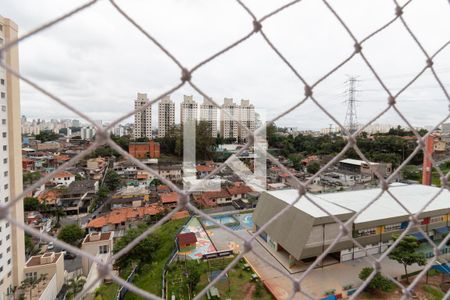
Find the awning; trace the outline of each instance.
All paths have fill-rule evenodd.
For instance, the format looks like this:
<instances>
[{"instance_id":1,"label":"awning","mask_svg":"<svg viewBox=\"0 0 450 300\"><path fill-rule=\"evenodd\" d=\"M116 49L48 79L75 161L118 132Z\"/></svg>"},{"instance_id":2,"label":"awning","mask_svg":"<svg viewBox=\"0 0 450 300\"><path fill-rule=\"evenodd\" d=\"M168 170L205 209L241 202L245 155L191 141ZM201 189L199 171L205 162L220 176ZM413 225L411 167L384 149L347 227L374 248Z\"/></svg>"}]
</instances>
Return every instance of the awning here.
<instances>
[{"instance_id":1,"label":"awning","mask_svg":"<svg viewBox=\"0 0 450 300\"><path fill-rule=\"evenodd\" d=\"M449 228L447 226L443 226L445 227L442 227L434 229L436 233L442 234L443 235L447 235L445 234L449 233Z\"/></svg>"},{"instance_id":2,"label":"awning","mask_svg":"<svg viewBox=\"0 0 450 300\"><path fill-rule=\"evenodd\" d=\"M420 232L415 232L417 233L410 233L410 235L415 237L416 239L420 241L425 240L426 240L425 236Z\"/></svg>"}]
</instances>

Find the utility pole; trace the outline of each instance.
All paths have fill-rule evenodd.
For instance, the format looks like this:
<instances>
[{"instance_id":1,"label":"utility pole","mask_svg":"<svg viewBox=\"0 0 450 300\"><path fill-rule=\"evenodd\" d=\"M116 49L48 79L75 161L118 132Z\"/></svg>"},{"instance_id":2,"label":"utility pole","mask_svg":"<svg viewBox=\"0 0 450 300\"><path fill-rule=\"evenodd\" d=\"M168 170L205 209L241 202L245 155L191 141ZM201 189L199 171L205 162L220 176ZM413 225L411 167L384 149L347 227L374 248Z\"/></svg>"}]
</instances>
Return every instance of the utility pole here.
<instances>
[{"instance_id":1,"label":"utility pole","mask_svg":"<svg viewBox=\"0 0 450 300\"><path fill-rule=\"evenodd\" d=\"M356 97L356 84L357 80L355 77L351 76L346 82L347 86L347 93L348 99L344 101L347 105L347 110L344 125L348 130L351 134L352 134L357 131L357 123L356 102L357 102Z\"/></svg>"}]
</instances>

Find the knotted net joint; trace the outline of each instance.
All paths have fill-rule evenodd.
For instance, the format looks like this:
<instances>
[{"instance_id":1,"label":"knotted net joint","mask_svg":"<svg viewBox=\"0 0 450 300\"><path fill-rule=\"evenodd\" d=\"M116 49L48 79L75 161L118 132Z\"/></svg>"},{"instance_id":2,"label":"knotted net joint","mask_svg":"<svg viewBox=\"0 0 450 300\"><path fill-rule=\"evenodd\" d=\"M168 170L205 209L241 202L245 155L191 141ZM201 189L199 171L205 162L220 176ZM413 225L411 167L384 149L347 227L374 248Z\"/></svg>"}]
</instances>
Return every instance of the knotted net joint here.
<instances>
[{"instance_id":1,"label":"knotted net joint","mask_svg":"<svg viewBox=\"0 0 450 300\"><path fill-rule=\"evenodd\" d=\"M362 47L360 43L355 43L354 46L355 53L360 53L362 49Z\"/></svg>"},{"instance_id":2,"label":"knotted net joint","mask_svg":"<svg viewBox=\"0 0 450 300\"><path fill-rule=\"evenodd\" d=\"M98 268L98 274L100 278L104 278L110 275L112 270L112 264L111 264L107 262L105 263L98 263L97 270Z\"/></svg>"},{"instance_id":3,"label":"knotted net joint","mask_svg":"<svg viewBox=\"0 0 450 300\"><path fill-rule=\"evenodd\" d=\"M395 8L395 14L398 18L399 17L403 14L403 10L402 7L398 6Z\"/></svg>"},{"instance_id":4,"label":"knotted net joint","mask_svg":"<svg viewBox=\"0 0 450 300\"><path fill-rule=\"evenodd\" d=\"M255 33L259 32L262 28L262 26L261 22L254 20L253 23L253 32Z\"/></svg>"},{"instance_id":5,"label":"knotted net joint","mask_svg":"<svg viewBox=\"0 0 450 300\"><path fill-rule=\"evenodd\" d=\"M190 81L192 77L191 76L191 72L185 68L183 68L182 71L181 79L183 82Z\"/></svg>"},{"instance_id":6,"label":"knotted net joint","mask_svg":"<svg viewBox=\"0 0 450 300\"><path fill-rule=\"evenodd\" d=\"M305 85L304 89L305 93L305 96L309 97L312 96L313 92L311 87L309 85Z\"/></svg>"},{"instance_id":7,"label":"knotted net joint","mask_svg":"<svg viewBox=\"0 0 450 300\"><path fill-rule=\"evenodd\" d=\"M432 67L434 63L431 58L430 58L426 60L427 67L430 68Z\"/></svg>"},{"instance_id":8,"label":"knotted net joint","mask_svg":"<svg viewBox=\"0 0 450 300\"><path fill-rule=\"evenodd\" d=\"M374 271L375 270L378 274L381 270L381 263L379 261L375 261L373 264Z\"/></svg>"},{"instance_id":9,"label":"knotted net joint","mask_svg":"<svg viewBox=\"0 0 450 300\"><path fill-rule=\"evenodd\" d=\"M349 230L342 224L339 226L340 230L344 236L347 236L349 234Z\"/></svg>"},{"instance_id":10,"label":"knotted net joint","mask_svg":"<svg viewBox=\"0 0 450 300\"><path fill-rule=\"evenodd\" d=\"M388 105L391 106L395 105L396 103L396 98L393 96L389 96L388 99Z\"/></svg>"}]
</instances>

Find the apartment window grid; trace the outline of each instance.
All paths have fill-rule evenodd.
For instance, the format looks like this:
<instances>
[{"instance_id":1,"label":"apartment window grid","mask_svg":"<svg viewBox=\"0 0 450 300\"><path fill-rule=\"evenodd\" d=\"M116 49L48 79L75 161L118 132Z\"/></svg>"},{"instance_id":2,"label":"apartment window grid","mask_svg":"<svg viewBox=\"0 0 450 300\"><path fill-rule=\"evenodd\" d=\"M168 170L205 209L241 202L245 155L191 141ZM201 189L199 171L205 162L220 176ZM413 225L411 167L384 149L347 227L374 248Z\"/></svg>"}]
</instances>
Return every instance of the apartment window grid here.
<instances>
[{"instance_id":1,"label":"apartment window grid","mask_svg":"<svg viewBox=\"0 0 450 300\"><path fill-rule=\"evenodd\" d=\"M320 104L320 100L313 93L317 86L355 57L359 56L368 67L386 94L386 109L377 114L371 121L367 122L363 128L370 125L389 110L393 111L403 120L414 134L417 141L414 154L425 149L425 140L433 130L437 128L448 119L440 120L430 132L422 138L410 124L407 118L396 105L397 98L428 69L432 72L438 86L445 95L446 99L450 102L450 97L434 66L434 59L450 44L450 40L431 53L422 44L403 17L408 11L408 5L412 0L401 5L395 0L392 6L392 18L363 39L355 37L352 30L328 0L323 0L323 4L353 41L349 46L350 55L315 82L307 82L302 75L288 60L266 34L263 26L268 19L277 17L292 6L302 5L300 0L289 2L259 19L241 0L236 1L238 8L248 14L250 28L248 33L238 40L190 69L186 68L182 63L149 32L144 29L113 0L109 3L128 21L176 64L181 72L180 82L152 101L120 118L106 128L101 127L85 114L32 81L11 69L2 61L1 66L24 81L32 83L56 102L64 105L78 115L91 123L97 130L96 143L72 159L73 164L93 151L99 145L108 144L129 160L154 175L182 196L178 206L139 238L147 236L178 211L185 208L207 219L233 235L232 231L192 205L188 197L193 191L182 191L170 181L157 174L124 151L110 139L106 132L121 121L135 114L141 114L145 108L176 91L185 84L189 85L204 97L210 99L215 106L219 107L195 82L196 71L200 68L236 47L244 47L246 41L256 35L260 35L267 45L282 62L298 79L300 85L304 87L305 95L303 99L266 124L276 121L302 105L307 101L311 102L332 119L346 135L347 142L343 149L325 166L304 183L301 182L273 156L267 154L268 159L285 171L298 186L299 196L289 205L267 223L248 239L241 238L245 244L243 251L213 280L194 298L199 299L205 295L207 290L219 281L231 267L235 265L243 255L251 250L259 259L266 260L253 251L252 242L270 223L279 218L302 198L306 199L329 215L341 227L338 236L313 263L311 267L299 278L295 278L286 272L281 272L294 283L290 298L299 293L311 299L315 298L300 288L303 281L331 250L333 245L346 236L359 248L364 248L352 236L352 231L347 229L351 224L352 219L344 223L309 198L306 189L328 165L336 163L350 149L354 149L360 158L368 163L367 159L359 149L355 137L363 130L361 129L352 134L337 120L333 114ZM395 23L405 28L404 34L409 35L422 53L425 62L417 62L418 68L417 74L398 93L393 93L384 83L383 79L365 56L363 46L375 36L381 34ZM133 292L148 299L154 299L158 297L126 282L111 272L111 264L119 257L123 256L139 242L137 238L116 254L109 261L104 262L78 249L57 240L55 244L94 261L102 268L101 277L110 276L112 280ZM428 243L437 251L442 249L450 238L450 234L437 246L422 229L418 220L421 213L438 196L433 194L427 204L414 214L407 212L410 216L411 220L400 236L386 251L381 257L377 258L369 254L364 259L374 266L379 266L381 261L386 257L405 235L416 229L426 237ZM15 41L5 45L0 50L2 52L24 40L94 5L98 1L92 0L49 22ZM389 185L412 157L410 156L386 179L378 171L374 172L384 193L389 193ZM50 241L50 236L35 231L19 220L6 216L9 221L44 240ZM383 274L400 286L405 297L411 297L418 279L405 286L384 272ZM442 179L442 189L447 187L448 174L444 173L430 156L429 158ZM8 207L12 205L42 182L38 182L32 185L10 202ZM434 257L416 277L422 278L438 258ZM369 283L371 276L350 297L354 300ZM77 298L80 299L95 283L85 286ZM61 166L45 177L42 181L50 179L55 173L63 170ZM251 146L251 138L236 155L240 154ZM399 202L395 195L391 195L394 202ZM269 260L265 262L278 270ZM444 297L450 297L450 289ZM378 199L380 195L373 199L371 204ZM263 128L258 128L254 132L260 132ZM6 107L2 105L2 110L6 112ZM211 178L207 176L202 180Z\"/></svg>"}]
</instances>

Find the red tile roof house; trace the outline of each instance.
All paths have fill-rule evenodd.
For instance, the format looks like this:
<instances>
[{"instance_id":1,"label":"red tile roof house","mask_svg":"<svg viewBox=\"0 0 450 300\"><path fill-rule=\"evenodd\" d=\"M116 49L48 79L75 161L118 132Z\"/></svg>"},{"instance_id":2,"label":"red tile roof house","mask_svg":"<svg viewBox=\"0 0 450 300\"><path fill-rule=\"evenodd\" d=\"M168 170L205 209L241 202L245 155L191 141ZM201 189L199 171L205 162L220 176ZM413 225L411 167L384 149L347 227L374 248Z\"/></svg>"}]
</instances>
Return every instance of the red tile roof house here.
<instances>
[{"instance_id":1,"label":"red tile roof house","mask_svg":"<svg viewBox=\"0 0 450 300\"><path fill-rule=\"evenodd\" d=\"M168 193L163 193L158 196L160 196L160 200L163 206L167 208L174 209L177 205L180 198L180 196L178 193L174 192L170 192Z\"/></svg>"},{"instance_id":2,"label":"red tile roof house","mask_svg":"<svg viewBox=\"0 0 450 300\"><path fill-rule=\"evenodd\" d=\"M163 208L157 204L148 206L133 208L130 207L115 209L108 213L91 220L86 226L89 233L96 232L103 232L114 231L114 238L122 236L126 230L136 226L141 222L143 222L147 216L154 216L162 212Z\"/></svg>"},{"instance_id":3,"label":"red tile roof house","mask_svg":"<svg viewBox=\"0 0 450 300\"><path fill-rule=\"evenodd\" d=\"M233 200L239 200L245 197L247 193L254 192L251 188L247 186L242 183L235 183L235 185L231 187L227 187L220 190L221 191L216 191L204 192L199 196L196 197L197 203L203 207L214 207L218 205L226 205L231 204Z\"/></svg>"},{"instance_id":4,"label":"red tile roof house","mask_svg":"<svg viewBox=\"0 0 450 300\"><path fill-rule=\"evenodd\" d=\"M181 252L186 252L192 250L196 248L197 238L194 232L188 232L186 233L181 233L177 235L177 240L178 250Z\"/></svg>"}]
</instances>

